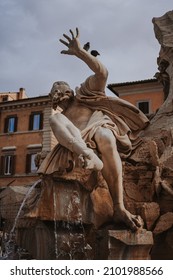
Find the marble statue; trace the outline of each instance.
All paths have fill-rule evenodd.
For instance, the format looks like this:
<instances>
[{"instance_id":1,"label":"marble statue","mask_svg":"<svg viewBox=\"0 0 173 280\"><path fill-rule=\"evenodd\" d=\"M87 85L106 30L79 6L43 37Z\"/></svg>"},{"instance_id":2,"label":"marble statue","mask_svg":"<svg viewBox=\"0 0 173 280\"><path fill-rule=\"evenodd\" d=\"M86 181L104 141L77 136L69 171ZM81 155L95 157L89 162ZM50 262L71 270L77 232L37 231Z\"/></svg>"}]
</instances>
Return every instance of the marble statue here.
<instances>
[{"instance_id":1,"label":"marble statue","mask_svg":"<svg viewBox=\"0 0 173 280\"><path fill-rule=\"evenodd\" d=\"M38 173L44 176L55 176L62 177L69 173L72 173L75 168L79 168L96 173L100 173L107 184L113 203L113 218L114 222L120 221L126 224L126 226L133 230L137 230L141 225L141 220L139 216L131 214L125 207L123 201L123 189L122 160L128 157L131 153L140 143L139 132L148 125L148 120L144 114L133 105L119 98L106 96L105 89L108 76L108 71L104 65L95 57L82 47L79 40L79 31L76 27L76 34L70 29L70 35L63 34L64 38L59 41L68 48L60 53L67 55L72 55L85 62L94 74L88 77L80 87L76 88L76 95L66 82L59 81L54 83L50 93L50 97L52 101L52 105L56 113L50 117L50 125L58 143L51 153L48 155L39 168Z\"/></svg>"}]
</instances>

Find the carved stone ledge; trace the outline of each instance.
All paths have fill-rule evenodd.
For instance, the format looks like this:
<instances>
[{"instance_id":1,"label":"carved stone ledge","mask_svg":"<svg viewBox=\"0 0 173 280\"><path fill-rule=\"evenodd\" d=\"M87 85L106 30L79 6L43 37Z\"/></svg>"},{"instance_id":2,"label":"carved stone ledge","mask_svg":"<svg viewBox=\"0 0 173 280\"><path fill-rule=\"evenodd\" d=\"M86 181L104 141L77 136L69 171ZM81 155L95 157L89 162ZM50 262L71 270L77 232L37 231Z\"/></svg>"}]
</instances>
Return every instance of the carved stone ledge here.
<instances>
[{"instance_id":1,"label":"carved stone ledge","mask_svg":"<svg viewBox=\"0 0 173 280\"><path fill-rule=\"evenodd\" d=\"M127 230L100 230L99 232L98 243L98 254L97 258L99 259L118 260L146 260L150 259L150 251L152 247L153 243L153 239L152 232L141 229L140 231L134 232Z\"/></svg>"}]
</instances>

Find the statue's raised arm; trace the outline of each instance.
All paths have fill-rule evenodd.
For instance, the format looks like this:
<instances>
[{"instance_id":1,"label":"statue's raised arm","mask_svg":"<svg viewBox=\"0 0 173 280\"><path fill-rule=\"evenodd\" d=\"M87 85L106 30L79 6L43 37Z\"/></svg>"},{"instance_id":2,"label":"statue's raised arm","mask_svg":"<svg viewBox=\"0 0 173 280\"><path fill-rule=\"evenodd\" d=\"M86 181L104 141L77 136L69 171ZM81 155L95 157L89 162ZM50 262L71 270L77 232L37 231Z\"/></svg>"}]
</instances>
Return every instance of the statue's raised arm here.
<instances>
[{"instance_id":1,"label":"statue's raised arm","mask_svg":"<svg viewBox=\"0 0 173 280\"><path fill-rule=\"evenodd\" d=\"M61 44L62 43L69 48L66 50L62 50L61 53L64 54L70 55L74 55L85 62L88 66L95 74L90 78L89 83L91 90L103 91L104 93L105 89L106 83L107 82L108 72L106 68L99 60L84 49L81 45L79 39L79 31L77 27L76 30L76 36L72 30L70 30L71 36L71 37L65 34L63 34L63 35L66 40L60 39Z\"/></svg>"}]
</instances>

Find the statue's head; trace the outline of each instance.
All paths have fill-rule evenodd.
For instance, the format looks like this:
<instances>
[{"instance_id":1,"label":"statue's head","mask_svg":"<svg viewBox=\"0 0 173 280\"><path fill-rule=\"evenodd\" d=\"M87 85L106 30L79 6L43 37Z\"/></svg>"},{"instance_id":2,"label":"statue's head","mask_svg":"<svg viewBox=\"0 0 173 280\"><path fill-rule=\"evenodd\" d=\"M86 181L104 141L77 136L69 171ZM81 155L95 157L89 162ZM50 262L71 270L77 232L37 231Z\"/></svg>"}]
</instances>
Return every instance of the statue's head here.
<instances>
[{"instance_id":1,"label":"statue's head","mask_svg":"<svg viewBox=\"0 0 173 280\"><path fill-rule=\"evenodd\" d=\"M162 60L159 56L157 59L158 69L161 73L165 72L169 65L170 64L168 60L167 62L167 60L162 58Z\"/></svg>"},{"instance_id":2,"label":"statue's head","mask_svg":"<svg viewBox=\"0 0 173 280\"><path fill-rule=\"evenodd\" d=\"M58 105L59 106L61 107L61 104L70 100L74 97L74 93L73 91L67 83L63 81L58 81L53 84L50 94L49 92L49 98L50 96L53 106L54 109L56 109Z\"/></svg>"}]
</instances>

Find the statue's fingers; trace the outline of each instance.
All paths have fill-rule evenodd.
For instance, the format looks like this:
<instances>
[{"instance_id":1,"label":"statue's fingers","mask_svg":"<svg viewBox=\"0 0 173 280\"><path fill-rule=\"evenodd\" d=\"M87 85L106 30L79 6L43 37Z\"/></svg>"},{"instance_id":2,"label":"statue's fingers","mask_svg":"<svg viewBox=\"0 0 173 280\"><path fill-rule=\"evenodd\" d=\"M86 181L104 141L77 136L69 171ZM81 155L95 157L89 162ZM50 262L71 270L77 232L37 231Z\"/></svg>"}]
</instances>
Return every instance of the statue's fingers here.
<instances>
[{"instance_id":1,"label":"statue's fingers","mask_svg":"<svg viewBox=\"0 0 173 280\"><path fill-rule=\"evenodd\" d=\"M73 31L71 29L69 30L72 36L72 39L76 38L75 37Z\"/></svg>"},{"instance_id":2,"label":"statue's fingers","mask_svg":"<svg viewBox=\"0 0 173 280\"><path fill-rule=\"evenodd\" d=\"M68 47L69 45L67 42L61 39L59 41Z\"/></svg>"},{"instance_id":3,"label":"statue's fingers","mask_svg":"<svg viewBox=\"0 0 173 280\"><path fill-rule=\"evenodd\" d=\"M144 223L142 219L138 214L137 216L133 216L132 219L135 223L137 227L139 227L143 226Z\"/></svg>"},{"instance_id":4,"label":"statue's fingers","mask_svg":"<svg viewBox=\"0 0 173 280\"><path fill-rule=\"evenodd\" d=\"M79 38L79 30L76 26L76 38Z\"/></svg>"},{"instance_id":5,"label":"statue's fingers","mask_svg":"<svg viewBox=\"0 0 173 280\"><path fill-rule=\"evenodd\" d=\"M69 51L67 50L63 50L62 49L61 54L69 54Z\"/></svg>"},{"instance_id":6,"label":"statue's fingers","mask_svg":"<svg viewBox=\"0 0 173 280\"><path fill-rule=\"evenodd\" d=\"M83 155L81 155L83 154L79 155L78 160L79 158L79 164L83 169L85 167L85 163Z\"/></svg>"},{"instance_id":7,"label":"statue's fingers","mask_svg":"<svg viewBox=\"0 0 173 280\"><path fill-rule=\"evenodd\" d=\"M71 41L71 39L68 35L64 34L63 35L70 43Z\"/></svg>"}]
</instances>

